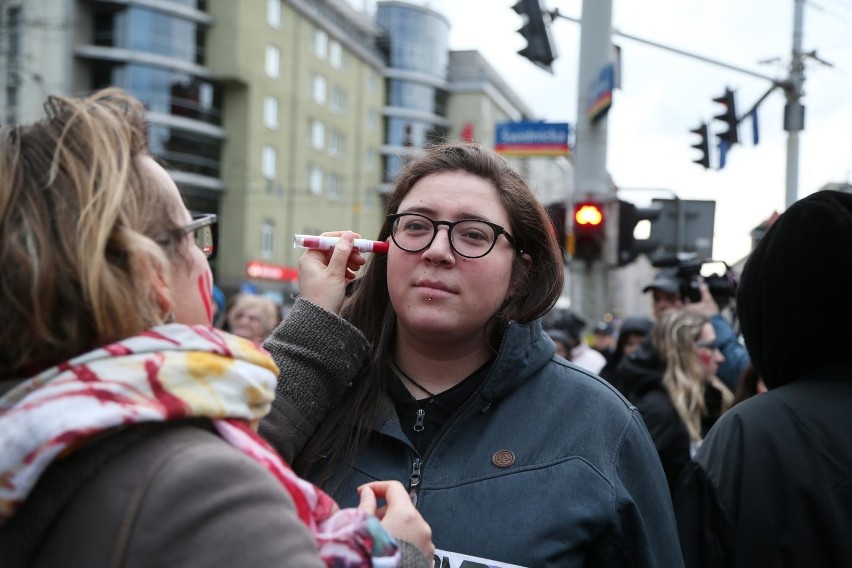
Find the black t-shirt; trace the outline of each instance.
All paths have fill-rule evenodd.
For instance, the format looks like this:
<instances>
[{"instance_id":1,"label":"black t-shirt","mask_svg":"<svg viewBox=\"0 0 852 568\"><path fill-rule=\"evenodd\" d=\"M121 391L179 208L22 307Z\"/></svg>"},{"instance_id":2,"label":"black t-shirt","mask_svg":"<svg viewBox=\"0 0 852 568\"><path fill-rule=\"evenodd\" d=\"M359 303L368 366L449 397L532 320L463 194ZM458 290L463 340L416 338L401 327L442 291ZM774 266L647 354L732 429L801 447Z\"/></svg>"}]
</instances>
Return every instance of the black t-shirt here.
<instances>
[{"instance_id":1,"label":"black t-shirt","mask_svg":"<svg viewBox=\"0 0 852 568\"><path fill-rule=\"evenodd\" d=\"M400 377L391 383L391 394L402 429L407 435L421 457L428 450L429 446L456 411L469 400L483 382L494 360L490 360L457 385L432 397L416 400L408 390Z\"/></svg>"}]
</instances>

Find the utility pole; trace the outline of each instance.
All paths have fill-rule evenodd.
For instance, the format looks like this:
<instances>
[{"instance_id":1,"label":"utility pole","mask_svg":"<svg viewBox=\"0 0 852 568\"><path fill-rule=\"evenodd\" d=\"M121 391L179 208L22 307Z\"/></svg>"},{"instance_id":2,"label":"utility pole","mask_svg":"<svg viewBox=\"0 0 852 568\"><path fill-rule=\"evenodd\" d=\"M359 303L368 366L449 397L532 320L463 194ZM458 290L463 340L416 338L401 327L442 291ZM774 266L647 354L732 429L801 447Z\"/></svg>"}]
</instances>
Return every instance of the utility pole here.
<instances>
[{"instance_id":1,"label":"utility pole","mask_svg":"<svg viewBox=\"0 0 852 568\"><path fill-rule=\"evenodd\" d=\"M786 207L789 208L798 198L799 137L799 132L804 129L804 107L801 103L802 87L804 80L804 55L802 51L803 21L805 0L794 0L794 13L793 42L789 78L784 87L787 102L784 113L784 129L788 132L787 147L786 182Z\"/></svg>"},{"instance_id":2,"label":"utility pole","mask_svg":"<svg viewBox=\"0 0 852 568\"><path fill-rule=\"evenodd\" d=\"M602 69L612 63L612 0L583 0L579 63L576 144L574 165L575 181L574 201L589 199L601 202L607 214L605 249L602 259L586 263L574 261L572 265L572 309L593 325L609 307L608 262L615 254L614 236L617 226L611 213L617 206L614 188L607 171L607 115L599 117L593 123L588 114L592 104L593 86ZM573 225L573 202L566 206L566 226Z\"/></svg>"}]
</instances>

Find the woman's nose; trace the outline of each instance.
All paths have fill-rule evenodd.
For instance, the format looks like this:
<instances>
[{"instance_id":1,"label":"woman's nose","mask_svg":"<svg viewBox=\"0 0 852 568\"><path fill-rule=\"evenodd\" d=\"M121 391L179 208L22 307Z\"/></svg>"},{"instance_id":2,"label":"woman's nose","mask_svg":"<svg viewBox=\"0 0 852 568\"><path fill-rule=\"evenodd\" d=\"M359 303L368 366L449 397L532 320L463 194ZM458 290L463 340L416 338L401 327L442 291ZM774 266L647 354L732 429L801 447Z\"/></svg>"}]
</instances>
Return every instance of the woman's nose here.
<instances>
[{"instance_id":1,"label":"woman's nose","mask_svg":"<svg viewBox=\"0 0 852 568\"><path fill-rule=\"evenodd\" d=\"M449 231L444 227L439 227L432 242L423 253L423 258L435 264L453 262L455 258L453 252L454 252L450 243L449 236Z\"/></svg>"}]
</instances>

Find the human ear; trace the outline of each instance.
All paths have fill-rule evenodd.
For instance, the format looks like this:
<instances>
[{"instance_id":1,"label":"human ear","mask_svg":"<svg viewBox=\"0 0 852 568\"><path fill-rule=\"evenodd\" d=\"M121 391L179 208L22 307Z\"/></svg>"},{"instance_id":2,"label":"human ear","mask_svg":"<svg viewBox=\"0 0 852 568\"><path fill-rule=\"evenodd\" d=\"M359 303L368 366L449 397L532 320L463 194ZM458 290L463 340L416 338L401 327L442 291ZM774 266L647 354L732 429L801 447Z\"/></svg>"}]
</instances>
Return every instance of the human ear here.
<instances>
[{"instance_id":1,"label":"human ear","mask_svg":"<svg viewBox=\"0 0 852 568\"><path fill-rule=\"evenodd\" d=\"M170 279L150 258L143 263L146 271L151 293L156 303L159 308L159 312L164 322L168 322L173 317L174 311L174 300L171 288L169 283Z\"/></svg>"}]
</instances>

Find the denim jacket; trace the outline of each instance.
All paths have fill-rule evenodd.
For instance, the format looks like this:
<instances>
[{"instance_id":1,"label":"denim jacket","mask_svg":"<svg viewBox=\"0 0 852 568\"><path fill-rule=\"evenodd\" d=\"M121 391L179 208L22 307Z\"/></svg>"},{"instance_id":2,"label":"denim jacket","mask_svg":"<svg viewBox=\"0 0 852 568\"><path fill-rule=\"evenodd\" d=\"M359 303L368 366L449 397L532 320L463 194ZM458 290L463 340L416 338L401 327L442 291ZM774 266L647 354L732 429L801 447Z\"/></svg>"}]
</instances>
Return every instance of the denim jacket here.
<instances>
[{"instance_id":1,"label":"denim jacket","mask_svg":"<svg viewBox=\"0 0 852 568\"><path fill-rule=\"evenodd\" d=\"M418 455L401 428L390 399L384 401L386 418L377 424L354 465L339 464L338 478L327 485L343 508L358 504L357 486L373 480L397 479L409 488L419 510L432 528L440 567L443 557L458 554L520 566L682 566L682 561L668 487L657 453L638 412L604 380L554 355L555 347L537 321L525 326L511 322L492 366L480 389L453 416L423 455Z\"/></svg>"}]
</instances>

